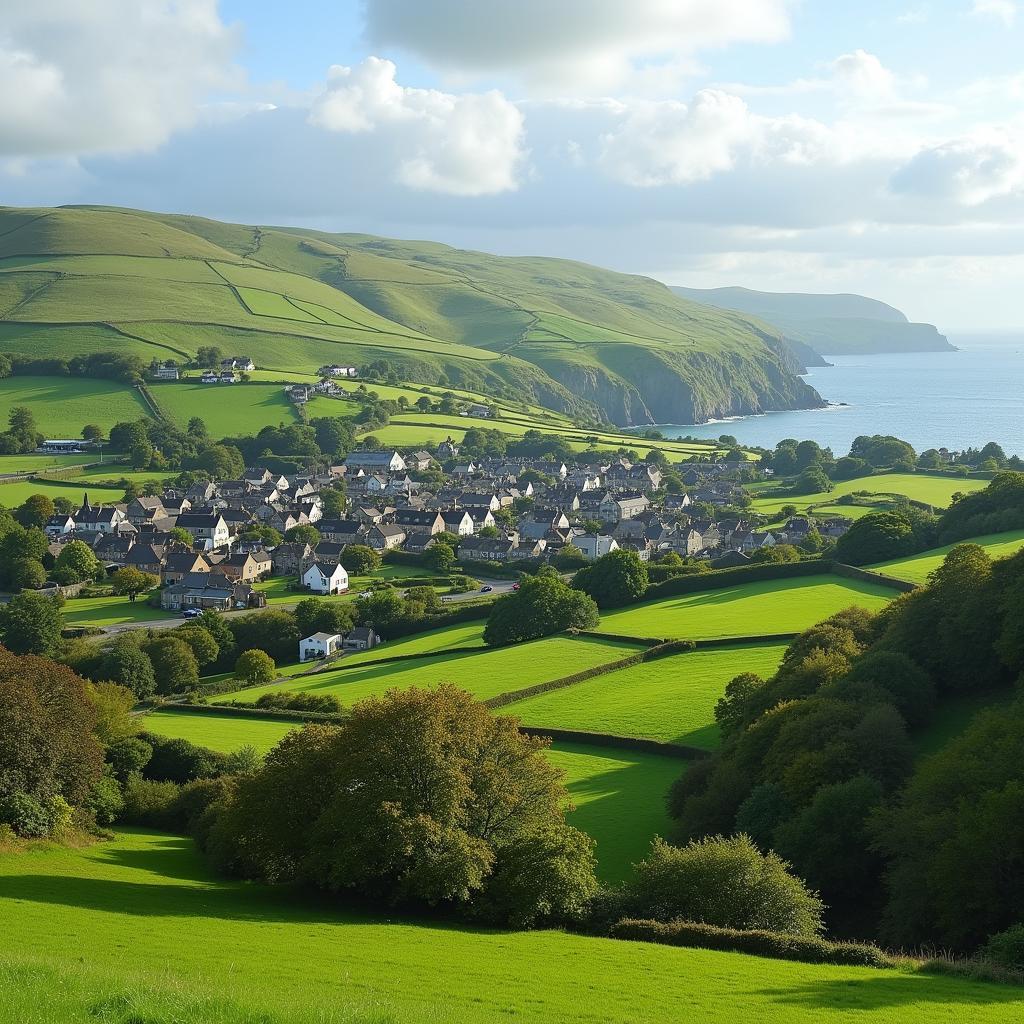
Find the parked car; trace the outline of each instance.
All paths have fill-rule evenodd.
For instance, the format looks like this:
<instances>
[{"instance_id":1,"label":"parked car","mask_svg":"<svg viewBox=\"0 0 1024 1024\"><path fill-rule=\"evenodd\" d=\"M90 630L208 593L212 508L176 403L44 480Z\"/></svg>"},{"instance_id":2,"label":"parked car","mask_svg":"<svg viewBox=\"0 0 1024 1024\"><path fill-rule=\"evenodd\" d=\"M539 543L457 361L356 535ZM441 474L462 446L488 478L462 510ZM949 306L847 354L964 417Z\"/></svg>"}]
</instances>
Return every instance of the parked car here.
<instances>
[{"instance_id":1,"label":"parked car","mask_svg":"<svg viewBox=\"0 0 1024 1024\"><path fill-rule=\"evenodd\" d=\"M511 589L514 591L519 591L521 586L519 582L517 582L513 584Z\"/></svg>"},{"instance_id":2,"label":"parked car","mask_svg":"<svg viewBox=\"0 0 1024 1024\"><path fill-rule=\"evenodd\" d=\"M202 613L200 609L194 608L186 608L182 613L182 617L187 618L194 618L199 617Z\"/></svg>"},{"instance_id":3,"label":"parked car","mask_svg":"<svg viewBox=\"0 0 1024 1024\"><path fill-rule=\"evenodd\" d=\"M485 585L480 588L480 593L490 593L493 589L490 585Z\"/></svg>"}]
</instances>

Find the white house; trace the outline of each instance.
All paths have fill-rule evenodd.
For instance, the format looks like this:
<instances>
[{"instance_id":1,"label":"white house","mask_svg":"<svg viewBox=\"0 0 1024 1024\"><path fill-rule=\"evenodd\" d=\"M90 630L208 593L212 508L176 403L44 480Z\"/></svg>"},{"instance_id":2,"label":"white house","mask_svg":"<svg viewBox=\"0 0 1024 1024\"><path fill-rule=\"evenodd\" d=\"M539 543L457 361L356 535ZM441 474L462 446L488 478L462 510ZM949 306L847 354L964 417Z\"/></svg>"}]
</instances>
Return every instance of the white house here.
<instances>
[{"instance_id":1,"label":"white house","mask_svg":"<svg viewBox=\"0 0 1024 1024\"><path fill-rule=\"evenodd\" d=\"M593 560L617 550L619 546L615 539L606 535L583 534L574 538L572 542L583 554L589 560Z\"/></svg>"},{"instance_id":2,"label":"white house","mask_svg":"<svg viewBox=\"0 0 1024 1024\"><path fill-rule=\"evenodd\" d=\"M348 574L344 567L339 564L334 566L313 562L302 576L303 585L308 589L316 593L325 594L340 594L348 591L349 581Z\"/></svg>"},{"instance_id":3,"label":"white house","mask_svg":"<svg viewBox=\"0 0 1024 1024\"><path fill-rule=\"evenodd\" d=\"M299 641L299 661L325 658L342 648L342 637L338 634L331 634L324 632L318 632Z\"/></svg>"}]
</instances>

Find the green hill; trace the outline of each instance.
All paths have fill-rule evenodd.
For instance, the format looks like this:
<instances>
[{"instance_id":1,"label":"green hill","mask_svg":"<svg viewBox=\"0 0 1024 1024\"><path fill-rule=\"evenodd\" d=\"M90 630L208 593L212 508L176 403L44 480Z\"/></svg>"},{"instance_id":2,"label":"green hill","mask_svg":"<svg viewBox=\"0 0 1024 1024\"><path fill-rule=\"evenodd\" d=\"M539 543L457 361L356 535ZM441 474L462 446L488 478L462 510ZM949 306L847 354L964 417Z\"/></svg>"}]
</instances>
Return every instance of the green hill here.
<instances>
[{"instance_id":1,"label":"green hill","mask_svg":"<svg viewBox=\"0 0 1024 1024\"><path fill-rule=\"evenodd\" d=\"M860 295L844 294L770 293L736 287L697 289L676 286L672 290L679 296L719 308L737 311L763 319L782 331L789 341L808 346L815 351L826 355L929 351L950 351L954 348L932 325L909 322L904 314L886 303Z\"/></svg>"},{"instance_id":2,"label":"green hill","mask_svg":"<svg viewBox=\"0 0 1024 1024\"><path fill-rule=\"evenodd\" d=\"M689 302L652 280L558 259L496 257L428 242L397 241L361 235L226 224L201 218L105 208L77 207L33 210L0 209L0 350L67 355L113 348L128 349L146 358L190 357L203 344L251 356L263 369L313 369L325 362L388 363L405 379L527 398L556 411L628 425L655 422L697 422L720 416L819 405L820 397L798 377L805 358L774 329L738 313Z\"/></svg>"}]
</instances>

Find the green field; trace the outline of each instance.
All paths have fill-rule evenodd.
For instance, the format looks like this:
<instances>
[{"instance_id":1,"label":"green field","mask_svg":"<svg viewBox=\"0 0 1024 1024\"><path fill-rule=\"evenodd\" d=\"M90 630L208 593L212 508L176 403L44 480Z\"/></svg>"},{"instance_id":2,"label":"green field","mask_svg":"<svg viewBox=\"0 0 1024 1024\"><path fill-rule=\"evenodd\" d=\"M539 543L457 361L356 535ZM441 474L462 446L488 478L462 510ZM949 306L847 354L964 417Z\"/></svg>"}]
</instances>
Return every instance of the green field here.
<instances>
[{"instance_id":1,"label":"green field","mask_svg":"<svg viewBox=\"0 0 1024 1024\"><path fill-rule=\"evenodd\" d=\"M830 515L838 514L857 517L857 506L835 506L836 499L845 495L864 492L880 501L899 495L940 508L948 507L955 492L970 493L985 488L990 481L983 479L969 479L924 473L886 473L836 483L831 491L812 494L761 498L756 496L762 491L772 488L774 484L753 485L749 489L754 498L751 510L775 518L785 505L794 505L801 513L813 506L826 506L826 509L815 509Z\"/></svg>"},{"instance_id":2,"label":"green field","mask_svg":"<svg viewBox=\"0 0 1024 1024\"><path fill-rule=\"evenodd\" d=\"M718 745L719 735L714 719L714 707L729 681L740 673L753 672L765 679L773 675L785 651L785 644L745 645L705 649L646 662L508 705L503 712L519 717L525 725L598 732L652 739L709 749Z\"/></svg>"},{"instance_id":3,"label":"green field","mask_svg":"<svg viewBox=\"0 0 1024 1024\"><path fill-rule=\"evenodd\" d=\"M83 426L94 423L106 432L117 422L135 420L148 415L148 409L136 390L127 385L112 381L78 377L14 376L0 380L0 422L5 430L10 410L16 406L24 406L33 413L38 431L48 438L80 438Z\"/></svg>"},{"instance_id":4,"label":"green field","mask_svg":"<svg viewBox=\"0 0 1024 1024\"><path fill-rule=\"evenodd\" d=\"M893 971L809 965L734 954L592 938L551 931L513 933L373 916L296 892L214 878L189 839L138 831L119 831L113 840L83 849L41 848L0 858L0 890L5 926L0 932L0 1020L14 1024L431 1024L485 1024L514 1018L527 1024L674 1023L691 1020L720 1024L756 1020L771 1024L943 1024L964 1019L976 1024L1012 1024L1024 1014L1024 992L1017 988Z\"/></svg>"},{"instance_id":5,"label":"green field","mask_svg":"<svg viewBox=\"0 0 1024 1024\"><path fill-rule=\"evenodd\" d=\"M44 494L53 499L60 498L67 499L77 506L81 505L84 493L88 493L90 501L94 504L107 504L119 502L124 494L124 489L96 485L76 477L68 480L49 482L29 480L0 485L0 504L8 508L16 508L33 494Z\"/></svg>"},{"instance_id":6,"label":"green field","mask_svg":"<svg viewBox=\"0 0 1024 1024\"><path fill-rule=\"evenodd\" d=\"M483 646L482 636L484 625L483 621L461 625L457 625L434 630L389 642L368 651L352 653L344 656L344 665L362 664L401 655L423 654L460 647Z\"/></svg>"},{"instance_id":7,"label":"green field","mask_svg":"<svg viewBox=\"0 0 1024 1024\"><path fill-rule=\"evenodd\" d=\"M226 436L255 435L265 426L298 422L294 404L287 398L283 385L238 382L234 384L208 384L172 383L154 384L151 390L161 409L182 429L193 416L203 420L211 437L219 439Z\"/></svg>"},{"instance_id":8,"label":"green field","mask_svg":"<svg viewBox=\"0 0 1024 1024\"><path fill-rule=\"evenodd\" d=\"M558 636L522 644L480 652L453 653L445 657L421 658L391 663L371 663L353 668L331 670L292 681L288 689L337 696L346 707L370 695L383 693L386 689L431 686L444 682L456 684L482 699L541 683L626 657L637 648L615 641ZM253 703L261 694L281 689L280 683L241 690L218 699Z\"/></svg>"},{"instance_id":9,"label":"green field","mask_svg":"<svg viewBox=\"0 0 1024 1024\"><path fill-rule=\"evenodd\" d=\"M159 710L146 714L142 720L143 727L146 731L176 739L185 739L193 743L226 753L231 753L245 746L253 746L261 755L270 750L289 732L302 726L302 721L280 719L231 717L221 714L168 710Z\"/></svg>"},{"instance_id":10,"label":"green field","mask_svg":"<svg viewBox=\"0 0 1024 1024\"><path fill-rule=\"evenodd\" d=\"M871 568L895 577L922 584L926 583L929 574L940 566L948 553L957 545L952 544L944 547L926 551L916 555L877 564ZM1024 547L1024 529L998 534L991 534L968 539L959 543L978 544L984 548L992 559L997 559L1011 556Z\"/></svg>"},{"instance_id":11,"label":"green field","mask_svg":"<svg viewBox=\"0 0 1024 1024\"><path fill-rule=\"evenodd\" d=\"M0 456L0 475L32 472L43 469L53 469L76 465L92 460L97 457L89 454L73 455L61 455L29 454L27 455L6 455Z\"/></svg>"},{"instance_id":12,"label":"green field","mask_svg":"<svg viewBox=\"0 0 1024 1024\"><path fill-rule=\"evenodd\" d=\"M881 608L896 594L893 590L872 584L823 575L819 576L750 583L647 602L603 615L597 631L640 637L703 639L723 637L758 636L798 632L850 605L857 605L873 610Z\"/></svg>"},{"instance_id":13,"label":"green field","mask_svg":"<svg viewBox=\"0 0 1024 1024\"><path fill-rule=\"evenodd\" d=\"M130 623L163 620L174 617L174 612L149 606L144 596L133 603L125 596L80 597L67 599L62 609L65 626L84 626L105 627Z\"/></svg>"}]
</instances>

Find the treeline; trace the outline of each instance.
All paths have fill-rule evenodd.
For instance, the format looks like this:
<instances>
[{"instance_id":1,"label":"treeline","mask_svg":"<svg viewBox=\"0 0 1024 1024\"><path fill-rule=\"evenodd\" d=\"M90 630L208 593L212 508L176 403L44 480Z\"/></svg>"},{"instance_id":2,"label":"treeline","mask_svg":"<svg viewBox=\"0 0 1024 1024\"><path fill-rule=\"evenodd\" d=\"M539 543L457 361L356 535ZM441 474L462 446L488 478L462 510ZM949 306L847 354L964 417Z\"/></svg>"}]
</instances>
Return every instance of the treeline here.
<instances>
[{"instance_id":1,"label":"treeline","mask_svg":"<svg viewBox=\"0 0 1024 1024\"><path fill-rule=\"evenodd\" d=\"M1024 883L1019 868L1024 849L1024 773L1024 704L1011 698L1024 662L1024 555L993 563L979 546L955 547L928 587L902 596L877 615L851 608L810 629L790 646L776 675L767 681L746 673L731 682L715 710L724 744L712 759L694 766L674 785L670 802L678 841L741 833L788 860L831 907L831 925L840 932L875 936L900 947L932 946L974 952L989 936L1024 922ZM1005 695L961 739L933 758L917 758L914 745L945 703L982 694Z\"/></svg>"},{"instance_id":2,"label":"treeline","mask_svg":"<svg viewBox=\"0 0 1024 1024\"><path fill-rule=\"evenodd\" d=\"M0 353L0 378L16 375L29 376L69 376L107 379L134 384L142 381L146 364L137 356L120 352L102 351L65 358L59 357L37 357L21 353Z\"/></svg>"}]
</instances>

